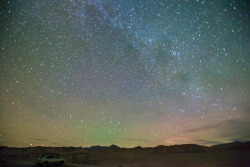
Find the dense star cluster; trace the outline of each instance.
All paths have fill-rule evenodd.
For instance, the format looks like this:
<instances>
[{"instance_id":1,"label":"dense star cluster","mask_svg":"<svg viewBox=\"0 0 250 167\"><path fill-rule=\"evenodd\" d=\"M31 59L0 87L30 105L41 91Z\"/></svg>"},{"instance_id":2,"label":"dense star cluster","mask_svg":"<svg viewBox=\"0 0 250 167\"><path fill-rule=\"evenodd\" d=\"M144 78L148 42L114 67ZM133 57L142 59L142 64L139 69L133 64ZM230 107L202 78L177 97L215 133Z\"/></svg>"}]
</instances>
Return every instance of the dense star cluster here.
<instances>
[{"instance_id":1,"label":"dense star cluster","mask_svg":"<svg viewBox=\"0 0 250 167\"><path fill-rule=\"evenodd\" d=\"M114 144L125 147L166 145L192 143L208 145L236 140L250 140L250 41L249 20L250 4L245 0L231 0L227 1L209 0L65 0L15 0L5 1L1 2L0 19L0 145L17 146L74 146L109 145Z\"/></svg>"}]
</instances>

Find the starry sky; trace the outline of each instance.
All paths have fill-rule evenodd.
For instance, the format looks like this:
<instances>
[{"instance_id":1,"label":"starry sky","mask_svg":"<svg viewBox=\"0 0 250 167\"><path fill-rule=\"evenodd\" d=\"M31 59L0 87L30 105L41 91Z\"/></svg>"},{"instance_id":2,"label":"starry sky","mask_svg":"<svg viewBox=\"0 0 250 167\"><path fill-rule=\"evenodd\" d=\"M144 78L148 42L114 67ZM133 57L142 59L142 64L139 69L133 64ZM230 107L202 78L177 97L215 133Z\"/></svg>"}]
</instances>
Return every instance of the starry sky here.
<instances>
[{"instance_id":1,"label":"starry sky","mask_svg":"<svg viewBox=\"0 0 250 167\"><path fill-rule=\"evenodd\" d=\"M108 146L112 144L124 147L168 145L194 143L204 145L211 145L238 140L243 141L250 140L250 39L249 23L250 5L246 0L92 0L1 0L0 19L0 145L20 147L37 146L79 146L86 147L94 145L101 145Z\"/></svg>"}]
</instances>

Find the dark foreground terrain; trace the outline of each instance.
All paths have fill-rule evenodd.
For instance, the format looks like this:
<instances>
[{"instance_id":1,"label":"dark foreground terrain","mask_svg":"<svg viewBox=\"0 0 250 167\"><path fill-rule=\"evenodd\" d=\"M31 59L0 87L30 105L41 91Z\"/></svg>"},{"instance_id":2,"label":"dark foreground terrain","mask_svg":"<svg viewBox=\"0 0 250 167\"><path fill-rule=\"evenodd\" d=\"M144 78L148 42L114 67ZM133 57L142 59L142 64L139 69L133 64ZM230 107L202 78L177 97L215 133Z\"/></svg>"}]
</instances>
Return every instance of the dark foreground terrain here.
<instances>
[{"instance_id":1,"label":"dark foreground terrain","mask_svg":"<svg viewBox=\"0 0 250 167\"><path fill-rule=\"evenodd\" d=\"M85 167L89 166L94 167L100 166L111 167L250 167L250 150L241 151L235 150L233 151L220 151L216 152L194 153L180 153L158 154L152 153L140 154L114 153L101 155L101 154L92 155L95 156L98 163L94 165L79 165L71 163L67 163L63 166L68 167L80 166ZM3 167L34 167L37 165L34 165L35 159L33 158L8 158L6 163L1 163L0 165Z\"/></svg>"},{"instance_id":2,"label":"dark foreground terrain","mask_svg":"<svg viewBox=\"0 0 250 167\"><path fill-rule=\"evenodd\" d=\"M64 147L36 147L22 148L0 147L0 157L6 160L6 163L0 163L0 167L35 167L36 157L43 154L51 153L55 153L59 154L66 159L65 167L75 167L79 166L86 167L136 167L250 167L250 142L234 142L232 143L222 144L209 147L192 144L167 146L161 146L146 148L137 147L133 148L123 148L113 145L109 147L97 146L86 148ZM83 151L90 155L91 160L95 160L96 164L74 164L71 156L80 151Z\"/></svg>"}]
</instances>

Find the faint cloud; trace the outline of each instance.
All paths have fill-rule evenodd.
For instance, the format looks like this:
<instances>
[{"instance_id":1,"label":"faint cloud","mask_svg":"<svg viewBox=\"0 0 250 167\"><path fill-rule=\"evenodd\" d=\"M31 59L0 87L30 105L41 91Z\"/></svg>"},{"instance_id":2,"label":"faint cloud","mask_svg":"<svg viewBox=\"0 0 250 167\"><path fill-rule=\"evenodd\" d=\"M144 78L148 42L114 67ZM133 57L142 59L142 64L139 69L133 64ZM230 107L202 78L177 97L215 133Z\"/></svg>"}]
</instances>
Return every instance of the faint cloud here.
<instances>
[{"instance_id":1,"label":"faint cloud","mask_svg":"<svg viewBox=\"0 0 250 167\"><path fill-rule=\"evenodd\" d=\"M201 127L189 129L184 131L185 132L197 132L207 130L213 129L217 129L230 130L231 132L235 131L238 132L243 130L244 131L250 128L247 128L250 122L250 121L243 120L237 119L233 119L231 120L227 120L219 123L208 125Z\"/></svg>"},{"instance_id":2,"label":"faint cloud","mask_svg":"<svg viewBox=\"0 0 250 167\"><path fill-rule=\"evenodd\" d=\"M197 139L189 137L173 136L175 137L171 137L169 138L164 142L167 143L169 145L184 144L195 144L206 145L210 145L221 144L221 142L211 140Z\"/></svg>"},{"instance_id":3,"label":"faint cloud","mask_svg":"<svg viewBox=\"0 0 250 167\"><path fill-rule=\"evenodd\" d=\"M46 139L34 138L30 138L33 140L40 141L49 141Z\"/></svg>"},{"instance_id":4,"label":"faint cloud","mask_svg":"<svg viewBox=\"0 0 250 167\"><path fill-rule=\"evenodd\" d=\"M224 123L219 123L215 124L207 125L206 126L195 128L185 130L184 132L189 132L187 133L192 132L198 132L206 130L213 129L223 124Z\"/></svg>"},{"instance_id":5,"label":"faint cloud","mask_svg":"<svg viewBox=\"0 0 250 167\"><path fill-rule=\"evenodd\" d=\"M164 142L170 145L179 144L190 143L194 143L194 139L188 137L175 136L168 138L166 138L168 139Z\"/></svg>"},{"instance_id":6,"label":"faint cloud","mask_svg":"<svg viewBox=\"0 0 250 167\"><path fill-rule=\"evenodd\" d=\"M211 145L222 144L222 142L217 141L205 140L201 139L197 139L196 141L195 139L195 143L205 145Z\"/></svg>"},{"instance_id":7,"label":"faint cloud","mask_svg":"<svg viewBox=\"0 0 250 167\"><path fill-rule=\"evenodd\" d=\"M85 138L80 138L82 139L78 138L73 138L73 140L82 141L87 141L87 139Z\"/></svg>"},{"instance_id":8,"label":"faint cloud","mask_svg":"<svg viewBox=\"0 0 250 167\"><path fill-rule=\"evenodd\" d=\"M213 132L217 137L222 138L234 139L242 141L250 139L250 128L249 123L250 125L250 120L244 119L230 119L232 120L227 120L219 123L213 124L208 125L196 128L189 129L182 131L185 133L197 133L209 130L215 130L215 132Z\"/></svg>"},{"instance_id":9,"label":"faint cloud","mask_svg":"<svg viewBox=\"0 0 250 167\"><path fill-rule=\"evenodd\" d=\"M140 142L150 142L152 141L140 139L128 138L119 138L122 140L126 140Z\"/></svg>"},{"instance_id":10,"label":"faint cloud","mask_svg":"<svg viewBox=\"0 0 250 167\"><path fill-rule=\"evenodd\" d=\"M57 145L61 143L59 143L52 143L50 144Z\"/></svg>"}]
</instances>

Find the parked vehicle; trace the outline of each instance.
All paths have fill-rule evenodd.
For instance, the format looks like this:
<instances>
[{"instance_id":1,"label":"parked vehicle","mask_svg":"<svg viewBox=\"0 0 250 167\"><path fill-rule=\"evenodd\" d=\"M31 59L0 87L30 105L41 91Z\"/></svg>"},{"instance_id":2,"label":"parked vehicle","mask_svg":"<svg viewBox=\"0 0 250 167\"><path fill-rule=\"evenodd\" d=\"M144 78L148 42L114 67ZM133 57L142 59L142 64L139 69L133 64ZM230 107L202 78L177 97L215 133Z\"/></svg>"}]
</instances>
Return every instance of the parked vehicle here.
<instances>
[{"instance_id":1,"label":"parked vehicle","mask_svg":"<svg viewBox=\"0 0 250 167\"><path fill-rule=\"evenodd\" d=\"M47 166L52 164L55 165L61 165L61 166L65 163L65 159L59 156L61 155L58 154L49 154L41 156L37 159L36 164L39 166L47 167Z\"/></svg>"}]
</instances>

